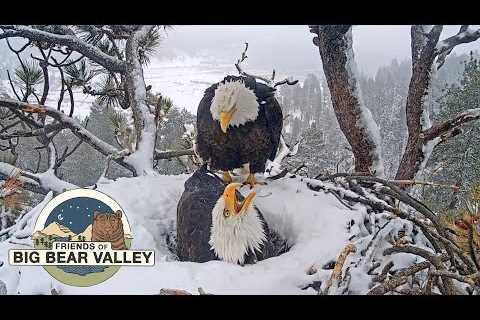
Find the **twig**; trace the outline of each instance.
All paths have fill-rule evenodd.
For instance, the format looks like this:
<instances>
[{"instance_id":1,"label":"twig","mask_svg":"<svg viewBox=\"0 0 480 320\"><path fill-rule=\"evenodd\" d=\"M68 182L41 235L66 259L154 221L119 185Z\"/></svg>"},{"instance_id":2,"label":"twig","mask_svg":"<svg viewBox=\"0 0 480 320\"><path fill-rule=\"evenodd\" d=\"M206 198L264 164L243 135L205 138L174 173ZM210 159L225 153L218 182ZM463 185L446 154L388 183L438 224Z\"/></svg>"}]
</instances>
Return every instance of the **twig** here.
<instances>
[{"instance_id":1,"label":"twig","mask_svg":"<svg viewBox=\"0 0 480 320\"><path fill-rule=\"evenodd\" d=\"M356 251L356 247L352 244L348 244L348 245L344 247L344 248L337 259L333 270L331 276L328 281L324 290L324 293L329 293L332 286L332 285L336 286L341 282L342 278L342 270L347 257L351 253L357 252Z\"/></svg>"},{"instance_id":2,"label":"twig","mask_svg":"<svg viewBox=\"0 0 480 320\"><path fill-rule=\"evenodd\" d=\"M278 82L274 82L275 76L275 70L273 70L271 78L269 79L266 78L261 76L250 74L244 71L241 66L242 63L247 57L246 53L248 49L248 42L245 43L245 48L240 57L235 64L235 66L237 70L241 75L254 78L262 81L269 86L275 88L280 85L286 84L290 85L294 85L298 83L298 80L295 80L291 81L287 78L283 80Z\"/></svg>"}]
</instances>

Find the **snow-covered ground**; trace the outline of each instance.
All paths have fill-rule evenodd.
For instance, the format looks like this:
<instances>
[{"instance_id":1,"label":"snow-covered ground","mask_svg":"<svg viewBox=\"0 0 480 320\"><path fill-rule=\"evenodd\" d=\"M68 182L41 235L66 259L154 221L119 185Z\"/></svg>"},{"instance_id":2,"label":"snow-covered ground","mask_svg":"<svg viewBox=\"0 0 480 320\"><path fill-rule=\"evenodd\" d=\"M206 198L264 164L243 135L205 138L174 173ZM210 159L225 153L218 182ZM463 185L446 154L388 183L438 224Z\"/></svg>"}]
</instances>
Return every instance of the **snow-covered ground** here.
<instances>
[{"instance_id":1,"label":"snow-covered ground","mask_svg":"<svg viewBox=\"0 0 480 320\"><path fill-rule=\"evenodd\" d=\"M332 195L310 190L299 177L280 179L258 187L255 204L262 212L270 227L276 230L293 245L290 251L280 256L262 261L254 265L240 266L218 261L203 263L180 262L175 260L166 248L165 239L166 233L175 229L176 207L183 190L183 185L189 175L125 178L99 185L98 189L116 199L126 212L133 232L133 249L155 249L156 264L152 267L123 267L113 277L101 284L85 288L67 286L55 280L41 267L15 267L8 264L8 249L33 245L30 239L3 241L0 246L0 280L6 283L8 294L50 294L51 287L64 294L157 294L161 288L175 288L197 293L200 286L207 292L217 294L317 294L313 288L301 289L318 280L325 284L333 270L323 270L322 266L336 259L341 250L349 243L348 239L360 231L355 226L360 225L365 218L366 208L359 206L352 210L346 208ZM26 226L20 231L24 235L31 232L36 217L47 202L48 198L38 206L19 224ZM359 291L364 291L368 282L364 275L355 280ZM313 266L319 271L311 276L306 273ZM351 228L347 228L352 219L356 224ZM241 191L249 192L245 186Z\"/></svg>"}]
</instances>

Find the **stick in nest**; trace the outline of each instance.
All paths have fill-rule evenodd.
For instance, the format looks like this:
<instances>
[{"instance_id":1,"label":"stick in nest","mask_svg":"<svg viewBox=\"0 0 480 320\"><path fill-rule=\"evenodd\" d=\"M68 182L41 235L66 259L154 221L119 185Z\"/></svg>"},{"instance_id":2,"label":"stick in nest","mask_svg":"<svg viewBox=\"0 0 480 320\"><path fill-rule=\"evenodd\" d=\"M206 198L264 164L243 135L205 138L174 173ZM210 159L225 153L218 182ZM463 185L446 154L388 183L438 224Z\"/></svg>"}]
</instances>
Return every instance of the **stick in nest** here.
<instances>
[{"instance_id":1,"label":"stick in nest","mask_svg":"<svg viewBox=\"0 0 480 320\"><path fill-rule=\"evenodd\" d=\"M342 279L342 270L347 257L351 253L357 252L356 251L356 247L352 244L348 244L348 245L344 247L344 248L337 259L332 273L331 276L328 281L324 291L326 293L328 293L331 287L335 282L336 286Z\"/></svg>"},{"instance_id":2,"label":"stick in nest","mask_svg":"<svg viewBox=\"0 0 480 320\"><path fill-rule=\"evenodd\" d=\"M159 293L161 295L193 295L185 290L175 289L162 288Z\"/></svg>"}]
</instances>

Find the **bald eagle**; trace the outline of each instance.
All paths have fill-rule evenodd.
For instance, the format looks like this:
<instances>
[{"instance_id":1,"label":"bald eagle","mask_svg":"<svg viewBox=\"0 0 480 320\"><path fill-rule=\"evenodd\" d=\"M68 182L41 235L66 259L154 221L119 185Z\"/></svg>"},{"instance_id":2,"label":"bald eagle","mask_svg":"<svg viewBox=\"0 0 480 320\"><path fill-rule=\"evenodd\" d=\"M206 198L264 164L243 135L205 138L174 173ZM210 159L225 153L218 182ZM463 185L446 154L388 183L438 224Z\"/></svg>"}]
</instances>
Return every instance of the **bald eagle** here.
<instances>
[{"instance_id":1,"label":"bald eagle","mask_svg":"<svg viewBox=\"0 0 480 320\"><path fill-rule=\"evenodd\" d=\"M243 167L249 169L249 175L245 182L252 187L256 184L261 184L255 180L255 173L264 173L267 159L273 160L276 154L282 130L283 120L282 110L274 95L275 89L264 84L257 82L254 77L238 76L227 76L220 82L213 85L206 90L197 110L197 151L201 158L209 163L212 170L222 170L224 181L228 182L232 181L229 171L234 169Z\"/></svg>"},{"instance_id":2,"label":"bald eagle","mask_svg":"<svg viewBox=\"0 0 480 320\"><path fill-rule=\"evenodd\" d=\"M222 180L203 165L185 183L185 188L177 207L177 226L176 249L178 258L182 261L203 262L220 259L227 262L241 265L251 263L281 254L287 250L287 244L274 232L270 230L262 214L254 204L255 192L251 192L244 198L236 189L242 184L238 183L225 184Z\"/></svg>"}]
</instances>

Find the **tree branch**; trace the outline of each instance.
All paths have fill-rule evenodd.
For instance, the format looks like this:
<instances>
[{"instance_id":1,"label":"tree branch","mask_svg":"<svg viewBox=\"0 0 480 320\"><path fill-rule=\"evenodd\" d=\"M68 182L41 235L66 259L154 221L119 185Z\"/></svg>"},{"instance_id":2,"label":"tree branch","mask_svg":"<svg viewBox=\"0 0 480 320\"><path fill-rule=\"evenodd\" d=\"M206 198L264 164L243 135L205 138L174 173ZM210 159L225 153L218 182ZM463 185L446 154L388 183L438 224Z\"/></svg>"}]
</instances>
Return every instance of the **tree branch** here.
<instances>
[{"instance_id":1,"label":"tree branch","mask_svg":"<svg viewBox=\"0 0 480 320\"><path fill-rule=\"evenodd\" d=\"M19 168L11 165L7 163L0 162L0 180L4 180L8 177L17 172L20 172L19 180L23 182L22 188L37 193L46 195L50 190L57 194L62 192L66 190L75 189L79 187L62 180L57 177L49 170L45 172L41 173L33 173Z\"/></svg>"},{"instance_id":2,"label":"tree branch","mask_svg":"<svg viewBox=\"0 0 480 320\"><path fill-rule=\"evenodd\" d=\"M154 160L168 159L175 158L183 156L191 156L195 155L194 150L192 149L187 149L185 150L175 150L165 151L155 150L155 153Z\"/></svg>"},{"instance_id":3,"label":"tree branch","mask_svg":"<svg viewBox=\"0 0 480 320\"><path fill-rule=\"evenodd\" d=\"M431 74L432 68L436 54L436 45L444 26L434 26L430 28L423 26L411 26L412 56L412 74L409 86L406 104L406 116L408 132L407 144L399 165L396 175L396 180L410 180L414 179L417 173L426 162L428 157L425 151L425 143L422 133L426 128L430 121L426 112L424 102L425 97L428 93L431 81Z\"/></svg>"},{"instance_id":4,"label":"tree branch","mask_svg":"<svg viewBox=\"0 0 480 320\"><path fill-rule=\"evenodd\" d=\"M284 84L293 85L297 84L299 80L295 80L291 81L287 78L283 80L276 82L274 82L275 78L275 70L273 70L272 75L270 79L264 77L251 74L250 74L246 72L242 69L241 64L247 57L246 53L248 49L248 43L245 43L245 48L241 56L237 61L235 64L235 66L238 72L242 75L247 77L251 77L262 81L267 85L273 88L277 88L276 87Z\"/></svg>"},{"instance_id":5,"label":"tree branch","mask_svg":"<svg viewBox=\"0 0 480 320\"><path fill-rule=\"evenodd\" d=\"M423 133L425 141L430 141L438 137L443 136L447 137L451 135L446 136L444 135L471 121L480 119L480 108L475 109L470 109L462 112L452 119L446 121L440 124L435 125L428 129Z\"/></svg>"},{"instance_id":6,"label":"tree branch","mask_svg":"<svg viewBox=\"0 0 480 320\"><path fill-rule=\"evenodd\" d=\"M127 157L125 161L135 168L138 175L157 174L153 169L153 162L157 128L157 124L146 102L146 88L139 50L142 39L147 36L155 26L140 26L127 41L125 52L127 62L126 67L125 79L127 87L127 95L129 99L133 117L137 140L136 147L136 151Z\"/></svg>"},{"instance_id":7,"label":"tree branch","mask_svg":"<svg viewBox=\"0 0 480 320\"><path fill-rule=\"evenodd\" d=\"M437 64L438 64L437 68L440 68L444 63L446 58L451 51L458 45L468 43L475 41L480 38L480 29L474 30L470 29L468 25L463 25L457 34L448 38L438 42L436 46L436 55L438 55Z\"/></svg>"},{"instance_id":8,"label":"tree branch","mask_svg":"<svg viewBox=\"0 0 480 320\"><path fill-rule=\"evenodd\" d=\"M13 111L42 112L46 115L56 120L66 128L70 129L72 133L101 153L106 156L111 155L118 155L120 151L116 148L95 136L74 119L69 117L62 112L50 107L37 105L33 105L26 103L10 99L0 98L0 107L5 107ZM126 168L135 173L135 169L130 165L126 163L120 158L116 158L115 161Z\"/></svg>"},{"instance_id":9,"label":"tree branch","mask_svg":"<svg viewBox=\"0 0 480 320\"><path fill-rule=\"evenodd\" d=\"M39 41L57 44L69 47L69 48L82 54L91 60L101 65L112 72L118 72L122 73L126 71L126 63L103 52L98 48L85 42L73 34L64 35L56 34L33 28L28 26L20 25L10 26L0 25L0 28L4 30L4 32L0 34L0 39L12 37L22 37L34 41Z\"/></svg>"}]
</instances>

